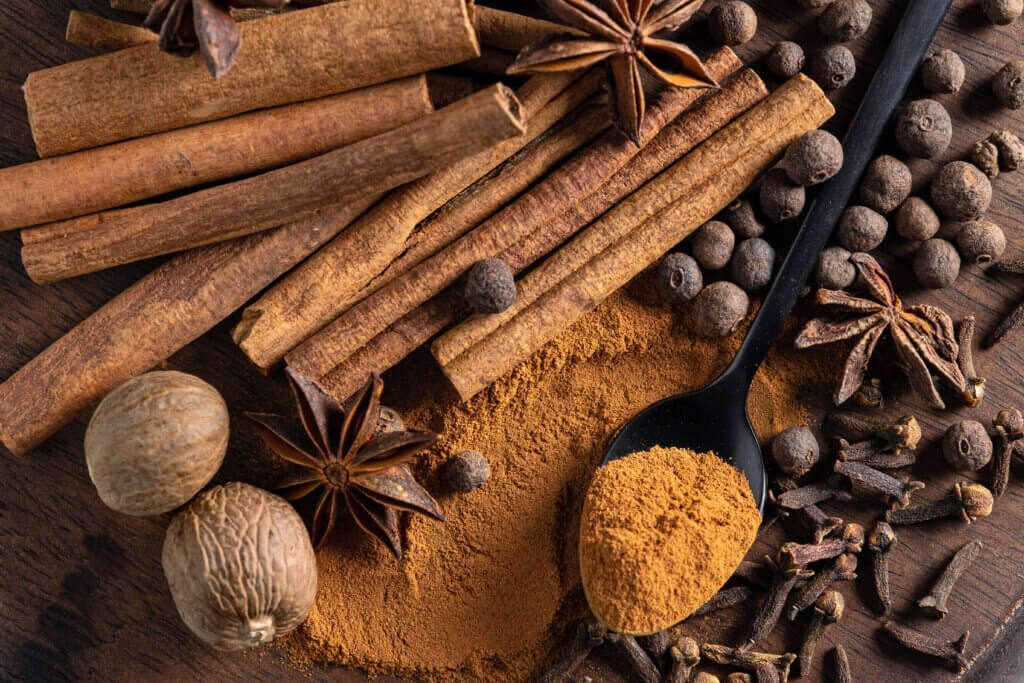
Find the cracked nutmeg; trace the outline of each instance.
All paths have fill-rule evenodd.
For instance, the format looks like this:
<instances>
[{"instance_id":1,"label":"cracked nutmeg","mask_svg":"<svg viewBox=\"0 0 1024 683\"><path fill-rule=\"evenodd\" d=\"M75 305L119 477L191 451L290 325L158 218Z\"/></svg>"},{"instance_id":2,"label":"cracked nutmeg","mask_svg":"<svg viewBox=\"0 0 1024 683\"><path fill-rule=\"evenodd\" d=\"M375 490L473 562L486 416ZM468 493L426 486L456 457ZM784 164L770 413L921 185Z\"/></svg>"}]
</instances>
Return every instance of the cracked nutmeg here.
<instances>
[{"instance_id":1,"label":"cracked nutmeg","mask_svg":"<svg viewBox=\"0 0 1024 683\"><path fill-rule=\"evenodd\" d=\"M846 362L840 383L835 392L834 399L837 405L847 401L862 383L871 357L882 335L888 330L901 366L907 374L913 389L939 409L945 407L931 373L932 368L958 392L963 390L966 381L956 362L958 348L950 316L944 311L932 305L904 306L888 276L870 254L858 253L850 257L867 286L871 299L856 297L843 291L819 289L816 296L817 303L845 315L841 318L819 318L810 320L798 336L795 343L798 349L858 338Z\"/></svg>"},{"instance_id":2,"label":"cracked nutmeg","mask_svg":"<svg viewBox=\"0 0 1024 683\"><path fill-rule=\"evenodd\" d=\"M311 534L315 548L320 548L345 508L364 531L380 540L398 559L403 555L397 519L397 511L418 512L441 521L446 520L440 506L415 479L407 464L420 451L438 441L438 434L418 430L378 432L377 427L381 412L380 399L384 382L374 373L365 386L343 407L309 380L289 368L287 373L306 438L296 432L289 419L269 414L247 414L257 432L281 458L302 468L301 472L287 479L277 490L289 501L320 492L311 527Z\"/></svg>"},{"instance_id":3,"label":"cracked nutmeg","mask_svg":"<svg viewBox=\"0 0 1024 683\"><path fill-rule=\"evenodd\" d=\"M507 73L546 72L579 69L603 62L608 65L612 113L616 127L635 143L639 144L639 131L644 117L646 102L640 66L663 82L681 88L714 88L719 86L696 54L686 45L667 38L656 38L656 34L675 30L691 19L703 4L703 0L669 0L656 4L648 0L621 0L617 2L602 2L598 0L542 0L541 3L553 18L581 31L585 35L561 34L550 36L523 50L509 68Z\"/></svg>"}]
</instances>

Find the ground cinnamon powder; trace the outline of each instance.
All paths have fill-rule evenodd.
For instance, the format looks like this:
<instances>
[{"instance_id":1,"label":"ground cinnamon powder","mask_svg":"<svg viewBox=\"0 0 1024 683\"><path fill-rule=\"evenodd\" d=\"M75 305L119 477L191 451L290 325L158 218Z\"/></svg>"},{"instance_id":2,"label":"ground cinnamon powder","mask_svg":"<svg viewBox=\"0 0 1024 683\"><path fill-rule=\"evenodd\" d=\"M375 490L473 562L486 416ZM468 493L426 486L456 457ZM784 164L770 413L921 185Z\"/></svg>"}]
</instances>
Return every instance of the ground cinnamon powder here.
<instances>
[{"instance_id":1,"label":"ground cinnamon powder","mask_svg":"<svg viewBox=\"0 0 1024 683\"><path fill-rule=\"evenodd\" d=\"M428 681L534 681L573 618L586 614L578 570L579 514L585 493L608 438L635 413L657 399L705 385L728 365L741 340L742 332L724 341L693 338L680 311L651 302L637 288L616 294L489 389L463 405L427 356L415 357L386 376L385 402L401 411L409 427L428 428L445 435L439 445L419 463L417 474L446 510L446 524L417 516L403 515L405 558L400 562L345 519L318 555L320 585L316 605L307 622L284 645L290 655L299 659L332 662L378 674L400 675ZM755 380L750 402L751 421L763 439L806 419L799 396L829 386L832 371L826 355L794 351L789 341L773 351ZM445 490L438 470L447 457L463 449L476 449L490 460L491 478L482 488L463 496Z\"/></svg>"},{"instance_id":2,"label":"ground cinnamon powder","mask_svg":"<svg viewBox=\"0 0 1024 683\"><path fill-rule=\"evenodd\" d=\"M754 541L761 517L744 474L712 453L697 453L687 449L657 447L613 461L596 471L584 503L580 527L580 567L588 603L595 616L615 631L646 636L677 624L714 595L735 570Z\"/></svg>"}]
</instances>

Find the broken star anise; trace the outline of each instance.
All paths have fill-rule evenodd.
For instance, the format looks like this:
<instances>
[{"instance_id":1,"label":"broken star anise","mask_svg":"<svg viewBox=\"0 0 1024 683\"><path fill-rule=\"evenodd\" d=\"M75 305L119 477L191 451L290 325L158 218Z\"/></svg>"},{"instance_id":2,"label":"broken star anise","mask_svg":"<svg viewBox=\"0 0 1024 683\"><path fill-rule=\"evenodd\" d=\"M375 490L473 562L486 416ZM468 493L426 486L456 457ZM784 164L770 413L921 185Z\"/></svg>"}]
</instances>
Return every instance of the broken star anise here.
<instances>
[{"instance_id":1,"label":"broken star anise","mask_svg":"<svg viewBox=\"0 0 1024 683\"><path fill-rule=\"evenodd\" d=\"M306 439L294 428L291 420L271 414L248 414L258 433L280 457L303 468L302 472L285 481L277 490L288 500L297 500L320 490L311 526L311 535L315 548L320 547L346 508L362 529L382 541L396 557L401 558L402 552L396 511L418 512L444 522L445 517L439 505L415 479L407 464L416 453L436 442L439 435L423 431L377 431L381 411L380 400L383 384L376 373L344 408L308 379L289 369L287 373L297 404Z\"/></svg>"},{"instance_id":2,"label":"broken star anise","mask_svg":"<svg viewBox=\"0 0 1024 683\"><path fill-rule=\"evenodd\" d=\"M635 143L639 144L639 133L645 111L645 95L639 67L643 67L663 82L682 88L717 87L717 83L694 52L684 44L667 38L655 38L655 34L677 29L692 17L703 4L702 0L539 0L555 19L586 34L556 34L524 49L509 68L509 73L559 71L588 67L603 61L607 64L612 95L610 102L615 125Z\"/></svg>"},{"instance_id":3,"label":"broken star anise","mask_svg":"<svg viewBox=\"0 0 1024 683\"><path fill-rule=\"evenodd\" d=\"M241 38L239 29L230 13L231 7L255 7L279 9L288 4L290 0L155 0L143 26L159 34L159 46L161 50L179 56L189 56L199 48L210 72L216 79L230 70L240 45Z\"/></svg>"},{"instance_id":4,"label":"broken star anise","mask_svg":"<svg viewBox=\"0 0 1024 683\"><path fill-rule=\"evenodd\" d=\"M857 253L850 257L867 287L871 299L857 297L843 291L819 289L816 295L817 302L836 311L851 314L839 319L812 319L796 338L796 347L803 348L859 337L846 362L841 381L835 392L836 405L845 402L862 383L871 356L883 334L888 330L900 364L907 375L914 390L938 408L945 408L931 373L932 368L957 391L963 391L965 380L956 362L958 348L949 314L936 307L928 305L904 306L888 276L869 254Z\"/></svg>"}]
</instances>

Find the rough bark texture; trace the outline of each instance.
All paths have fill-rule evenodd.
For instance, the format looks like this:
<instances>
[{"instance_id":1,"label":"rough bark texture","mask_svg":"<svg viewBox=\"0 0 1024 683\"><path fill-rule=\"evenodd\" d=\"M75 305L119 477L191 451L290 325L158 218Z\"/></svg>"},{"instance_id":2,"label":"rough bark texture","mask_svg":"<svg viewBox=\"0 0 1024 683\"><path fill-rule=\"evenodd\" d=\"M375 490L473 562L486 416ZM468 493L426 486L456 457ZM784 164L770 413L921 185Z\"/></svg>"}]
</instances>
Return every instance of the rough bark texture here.
<instances>
[{"instance_id":1,"label":"rough bark texture","mask_svg":"<svg viewBox=\"0 0 1024 683\"><path fill-rule=\"evenodd\" d=\"M69 15L65 38L69 43L101 50L115 51L156 41L158 38L157 34L142 27L115 21L77 10L72 10Z\"/></svg>"}]
</instances>

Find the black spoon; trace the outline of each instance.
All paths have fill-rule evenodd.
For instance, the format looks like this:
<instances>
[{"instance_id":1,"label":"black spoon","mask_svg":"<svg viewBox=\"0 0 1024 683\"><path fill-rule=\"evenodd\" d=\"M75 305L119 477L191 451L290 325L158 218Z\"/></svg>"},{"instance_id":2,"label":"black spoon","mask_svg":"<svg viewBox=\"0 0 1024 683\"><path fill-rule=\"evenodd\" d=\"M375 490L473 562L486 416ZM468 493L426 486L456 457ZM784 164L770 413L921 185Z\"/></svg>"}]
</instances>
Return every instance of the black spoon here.
<instances>
[{"instance_id":1,"label":"black spoon","mask_svg":"<svg viewBox=\"0 0 1024 683\"><path fill-rule=\"evenodd\" d=\"M766 488L765 468L758 438L752 428L746 408L751 381L793 307L833 229L874 153L886 124L906 90L924 54L949 7L952 0L911 0L845 137L843 170L819 189L798 234L739 351L730 366L704 390L667 398L648 407L627 424L611 444L601 464L658 446L689 448L698 452L712 451L745 473L759 509L763 510Z\"/></svg>"}]
</instances>

